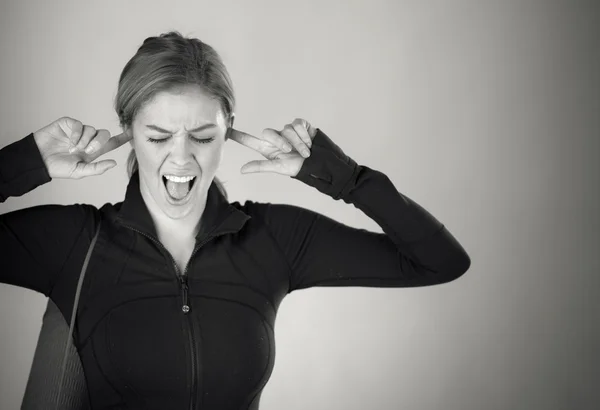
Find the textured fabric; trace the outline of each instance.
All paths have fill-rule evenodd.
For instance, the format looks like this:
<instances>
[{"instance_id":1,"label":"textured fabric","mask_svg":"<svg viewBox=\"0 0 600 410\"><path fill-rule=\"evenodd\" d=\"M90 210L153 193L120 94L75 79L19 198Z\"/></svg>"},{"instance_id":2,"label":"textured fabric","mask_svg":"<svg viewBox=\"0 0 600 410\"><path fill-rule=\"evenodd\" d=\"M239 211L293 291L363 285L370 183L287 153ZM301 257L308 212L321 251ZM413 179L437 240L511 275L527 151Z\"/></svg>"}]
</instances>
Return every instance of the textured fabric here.
<instances>
[{"instance_id":1,"label":"textured fabric","mask_svg":"<svg viewBox=\"0 0 600 410\"><path fill-rule=\"evenodd\" d=\"M67 363L71 349L72 344L72 338L74 327L77 322L78 305L80 297L81 290L89 262L98 237L101 229L101 223L99 223L94 237L89 247L79 276L72 313L70 321L69 332L65 343L65 347L63 355L63 359L60 370L61 377L59 381L59 392L57 401L60 403L63 399L62 390L63 392L64 380L66 371ZM59 410L58 406L54 407Z\"/></svg>"},{"instance_id":2,"label":"textured fabric","mask_svg":"<svg viewBox=\"0 0 600 410\"><path fill-rule=\"evenodd\" d=\"M41 329L21 408L23 410L46 410L53 409L59 404L58 408L66 410L85 410L89 409L87 389L80 359L75 346L71 344L68 351L67 364L60 403L57 404L61 366L65 345L68 335L69 329L66 321L52 300L48 299L47 307L44 315Z\"/></svg>"},{"instance_id":3,"label":"textured fabric","mask_svg":"<svg viewBox=\"0 0 600 410\"><path fill-rule=\"evenodd\" d=\"M194 249L184 276L158 238L152 218L141 195L137 173L130 179L123 202L98 208L87 204L37 206L0 215L0 246L4 251L0 281L39 291L53 299L64 318L70 318L80 269L99 222L103 225L83 285L73 341L80 355L92 409L153 409L258 410L261 394L273 370L275 355L274 324L278 307L288 293L315 286L419 287L445 283L460 277L470 266L470 257L444 225L418 204L398 191L384 173L356 163L319 129L307 158L295 179L333 198L351 204L380 225L383 234L353 228L311 210L296 206L249 201L228 203L213 182L209 190ZM8 148L10 155L0 151L0 200L50 181L47 172L39 169L40 154L30 136Z\"/></svg>"}]
</instances>

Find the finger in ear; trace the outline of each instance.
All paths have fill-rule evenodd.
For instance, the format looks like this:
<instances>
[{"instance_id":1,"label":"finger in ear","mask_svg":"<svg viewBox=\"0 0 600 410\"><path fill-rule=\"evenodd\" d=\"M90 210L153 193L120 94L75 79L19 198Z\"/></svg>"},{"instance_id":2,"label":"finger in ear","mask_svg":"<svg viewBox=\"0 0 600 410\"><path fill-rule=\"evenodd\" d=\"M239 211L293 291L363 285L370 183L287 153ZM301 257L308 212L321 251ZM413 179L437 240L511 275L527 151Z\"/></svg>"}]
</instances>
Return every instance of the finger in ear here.
<instances>
[{"instance_id":1,"label":"finger in ear","mask_svg":"<svg viewBox=\"0 0 600 410\"><path fill-rule=\"evenodd\" d=\"M227 130L225 136L225 141L226 141L231 138L229 137L231 136L230 133L232 132L235 120L235 114L233 113L231 113Z\"/></svg>"}]
</instances>

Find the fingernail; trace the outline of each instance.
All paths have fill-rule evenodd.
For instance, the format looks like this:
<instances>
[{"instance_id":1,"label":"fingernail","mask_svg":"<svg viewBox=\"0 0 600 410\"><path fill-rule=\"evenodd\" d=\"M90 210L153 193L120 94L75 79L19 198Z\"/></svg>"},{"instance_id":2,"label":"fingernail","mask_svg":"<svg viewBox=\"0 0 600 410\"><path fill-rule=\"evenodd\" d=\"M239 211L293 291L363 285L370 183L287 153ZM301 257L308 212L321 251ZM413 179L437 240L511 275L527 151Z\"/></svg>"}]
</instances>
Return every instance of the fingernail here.
<instances>
[{"instance_id":1,"label":"fingernail","mask_svg":"<svg viewBox=\"0 0 600 410\"><path fill-rule=\"evenodd\" d=\"M292 147L291 145L284 145L284 151L289 153L290 151L291 153Z\"/></svg>"},{"instance_id":2,"label":"fingernail","mask_svg":"<svg viewBox=\"0 0 600 410\"><path fill-rule=\"evenodd\" d=\"M90 144L85 150L86 153L88 154L92 153L95 149L95 147L94 146Z\"/></svg>"},{"instance_id":3,"label":"fingernail","mask_svg":"<svg viewBox=\"0 0 600 410\"><path fill-rule=\"evenodd\" d=\"M303 156L308 157L310 156L310 151L307 149L302 149L302 152Z\"/></svg>"}]
</instances>

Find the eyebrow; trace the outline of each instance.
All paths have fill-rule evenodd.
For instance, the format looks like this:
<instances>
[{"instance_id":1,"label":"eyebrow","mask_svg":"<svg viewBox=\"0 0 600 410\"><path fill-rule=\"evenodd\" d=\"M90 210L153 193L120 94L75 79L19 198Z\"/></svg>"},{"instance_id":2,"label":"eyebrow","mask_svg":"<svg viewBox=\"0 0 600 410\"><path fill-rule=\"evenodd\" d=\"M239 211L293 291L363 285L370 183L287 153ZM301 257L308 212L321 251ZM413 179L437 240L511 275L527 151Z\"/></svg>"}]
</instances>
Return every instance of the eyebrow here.
<instances>
[{"instance_id":1,"label":"eyebrow","mask_svg":"<svg viewBox=\"0 0 600 410\"><path fill-rule=\"evenodd\" d=\"M216 127L216 125L211 123L207 124L205 124L193 129L186 131L189 132L198 132L207 129ZM173 134L175 132L167 130L152 124L149 125L146 125L147 128L163 133Z\"/></svg>"}]
</instances>

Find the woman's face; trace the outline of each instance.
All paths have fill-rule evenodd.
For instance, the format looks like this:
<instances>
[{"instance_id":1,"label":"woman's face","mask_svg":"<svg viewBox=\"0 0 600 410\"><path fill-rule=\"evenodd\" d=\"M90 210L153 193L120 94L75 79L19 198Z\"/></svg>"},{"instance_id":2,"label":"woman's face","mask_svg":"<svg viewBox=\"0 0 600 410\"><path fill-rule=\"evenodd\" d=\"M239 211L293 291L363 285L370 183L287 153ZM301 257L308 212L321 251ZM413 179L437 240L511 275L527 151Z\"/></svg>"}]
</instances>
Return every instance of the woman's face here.
<instances>
[{"instance_id":1,"label":"woman's face","mask_svg":"<svg viewBox=\"0 0 600 410\"><path fill-rule=\"evenodd\" d=\"M197 86L187 86L167 91L159 92L138 112L132 124L133 137L132 144L135 150L139 168L140 189L146 203L151 210L160 211L170 218L179 219L191 215L198 218L197 212L204 204L205 196L221 162L228 124L226 117L219 102Z\"/></svg>"}]
</instances>

